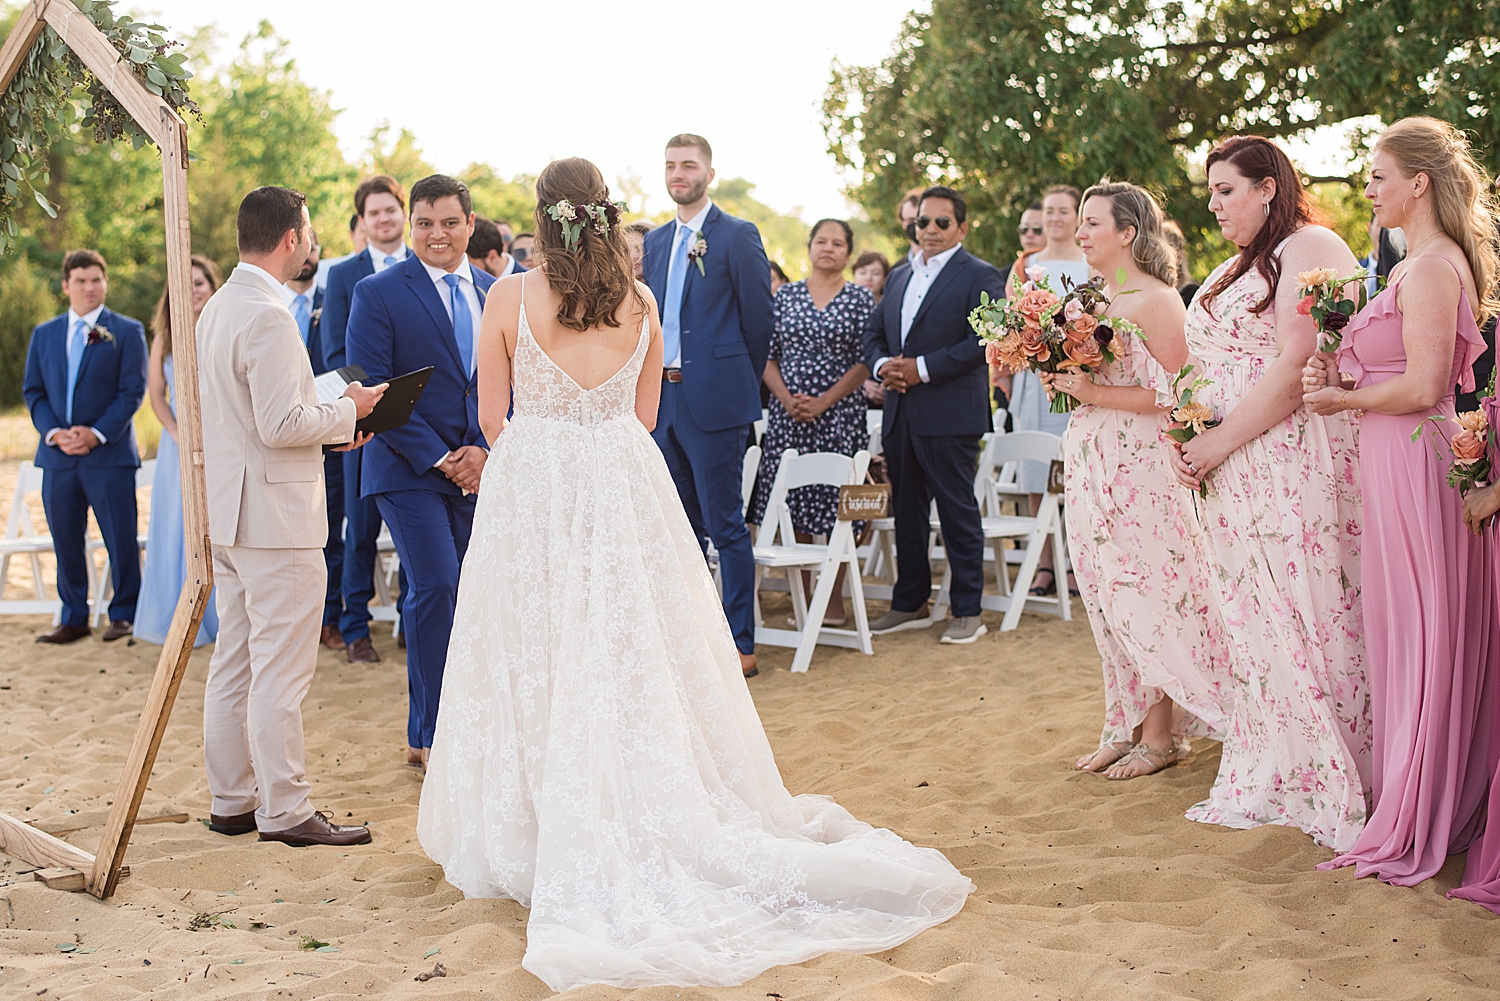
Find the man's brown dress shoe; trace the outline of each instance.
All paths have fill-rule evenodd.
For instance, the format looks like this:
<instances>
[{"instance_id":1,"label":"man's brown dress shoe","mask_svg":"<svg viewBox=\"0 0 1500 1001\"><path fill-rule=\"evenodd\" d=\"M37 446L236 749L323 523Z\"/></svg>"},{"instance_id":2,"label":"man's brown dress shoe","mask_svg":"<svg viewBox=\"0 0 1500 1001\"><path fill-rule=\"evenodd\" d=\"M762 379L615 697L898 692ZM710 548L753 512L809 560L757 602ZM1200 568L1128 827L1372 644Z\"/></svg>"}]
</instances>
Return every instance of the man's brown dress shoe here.
<instances>
[{"instance_id":1,"label":"man's brown dress shoe","mask_svg":"<svg viewBox=\"0 0 1500 1001\"><path fill-rule=\"evenodd\" d=\"M277 832L260 832L259 841L277 841L296 847L319 845L344 846L365 844L373 840L366 826L342 826L332 824L324 812L315 812L307 821L290 829Z\"/></svg>"},{"instance_id":2,"label":"man's brown dress shoe","mask_svg":"<svg viewBox=\"0 0 1500 1001\"><path fill-rule=\"evenodd\" d=\"M225 817L211 814L209 829L214 832L230 836L236 836L256 832L255 812L251 811L240 815Z\"/></svg>"},{"instance_id":3,"label":"man's brown dress shoe","mask_svg":"<svg viewBox=\"0 0 1500 1001\"><path fill-rule=\"evenodd\" d=\"M39 643L58 644L69 644L92 634L88 625L73 626L61 624L49 632L37 636L35 641Z\"/></svg>"},{"instance_id":4,"label":"man's brown dress shoe","mask_svg":"<svg viewBox=\"0 0 1500 1001\"><path fill-rule=\"evenodd\" d=\"M347 644L346 657L349 663L376 663L382 661L369 637L361 637Z\"/></svg>"},{"instance_id":5,"label":"man's brown dress shoe","mask_svg":"<svg viewBox=\"0 0 1500 1001\"><path fill-rule=\"evenodd\" d=\"M321 628L320 643L331 650L343 650L347 646L336 626L326 625Z\"/></svg>"},{"instance_id":6,"label":"man's brown dress shoe","mask_svg":"<svg viewBox=\"0 0 1500 1001\"><path fill-rule=\"evenodd\" d=\"M130 621L122 620L112 620L109 627L103 634L102 639L106 642L112 641L132 635L133 625Z\"/></svg>"}]
</instances>

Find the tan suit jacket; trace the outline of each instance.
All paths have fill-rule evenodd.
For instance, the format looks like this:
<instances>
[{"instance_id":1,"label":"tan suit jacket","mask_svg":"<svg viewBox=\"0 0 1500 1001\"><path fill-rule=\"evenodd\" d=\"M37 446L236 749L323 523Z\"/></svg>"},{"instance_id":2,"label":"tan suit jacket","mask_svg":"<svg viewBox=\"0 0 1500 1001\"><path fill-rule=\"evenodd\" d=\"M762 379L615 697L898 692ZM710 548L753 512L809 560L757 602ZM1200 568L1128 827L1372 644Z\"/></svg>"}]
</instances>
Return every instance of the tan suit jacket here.
<instances>
[{"instance_id":1,"label":"tan suit jacket","mask_svg":"<svg viewBox=\"0 0 1500 1001\"><path fill-rule=\"evenodd\" d=\"M322 444L346 444L353 439L357 409L347 397L328 404L318 404L312 369L294 317L267 282L254 274L237 269L205 306L197 325L205 459L211 539L216 546L323 549L328 539Z\"/></svg>"}]
</instances>

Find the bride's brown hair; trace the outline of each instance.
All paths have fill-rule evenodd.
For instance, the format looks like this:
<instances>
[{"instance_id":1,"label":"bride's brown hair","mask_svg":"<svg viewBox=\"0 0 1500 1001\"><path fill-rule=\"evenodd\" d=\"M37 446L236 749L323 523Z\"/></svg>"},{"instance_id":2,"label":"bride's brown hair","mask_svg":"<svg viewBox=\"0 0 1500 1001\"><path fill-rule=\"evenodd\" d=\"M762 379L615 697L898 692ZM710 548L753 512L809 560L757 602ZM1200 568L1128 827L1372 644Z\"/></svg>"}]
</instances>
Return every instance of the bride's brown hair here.
<instances>
[{"instance_id":1,"label":"bride's brown hair","mask_svg":"<svg viewBox=\"0 0 1500 1001\"><path fill-rule=\"evenodd\" d=\"M566 328L581 331L602 326L618 327L622 324L615 314L629 296L645 310L646 305L635 282L630 251L618 222L611 223L606 234L598 233L593 219L585 217L580 207L591 204L603 206L609 204L609 190L598 168L590 161L577 157L553 161L542 171L536 182L537 206L535 210L536 249L551 288L561 297L557 320ZM549 215L546 209L563 201L580 208L578 217L584 221L576 242L569 248L560 222Z\"/></svg>"}]
</instances>

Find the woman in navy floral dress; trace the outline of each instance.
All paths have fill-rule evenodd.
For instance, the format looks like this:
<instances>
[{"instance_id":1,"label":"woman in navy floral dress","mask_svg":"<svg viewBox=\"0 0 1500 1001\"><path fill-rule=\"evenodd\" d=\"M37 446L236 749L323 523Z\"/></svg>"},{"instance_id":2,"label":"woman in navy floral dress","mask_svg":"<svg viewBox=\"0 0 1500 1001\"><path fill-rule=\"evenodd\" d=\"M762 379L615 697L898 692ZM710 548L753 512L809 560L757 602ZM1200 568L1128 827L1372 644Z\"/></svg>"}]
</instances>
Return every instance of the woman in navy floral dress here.
<instances>
[{"instance_id":1,"label":"woman in navy floral dress","mask_svg":"<svg viewBox=\"0 0 1500 1001\"><path fill-rule=\"evenodd\" d=\"M851 456L867 446L866 401L861 388L869 372L861 357L861 331L875 304L870 290L843 279L852 248L852 232L846 221L826 219L814 224L808 244L811 273L807 279L783 285L775 294L775 325L764 379L772 393L759 473L748 520L754 525L762 522L782 450L791 447L800 453L833 452ZM837 488L813 485L791 492L788 501L794 528L800 541L811 541L813 534L831 534L837 515ZM845 619L841 587L837 587L824 621L837 624Z\"/></svg>"}]
</instances>

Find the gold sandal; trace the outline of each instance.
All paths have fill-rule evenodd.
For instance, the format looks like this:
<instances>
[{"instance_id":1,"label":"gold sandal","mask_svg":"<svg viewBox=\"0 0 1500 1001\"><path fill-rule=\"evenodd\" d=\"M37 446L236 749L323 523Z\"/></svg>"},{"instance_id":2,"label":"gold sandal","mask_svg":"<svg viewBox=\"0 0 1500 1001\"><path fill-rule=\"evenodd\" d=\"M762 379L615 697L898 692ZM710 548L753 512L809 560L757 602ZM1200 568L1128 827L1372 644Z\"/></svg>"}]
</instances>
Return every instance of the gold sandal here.
<instances>
[{"instance_id":1,"label":"gold sandal","mask_svg":"<svg viewBox=\"0 0 1500 1001\"><path fill-rule=\"evenodd\" d=\"M1104 775L1109 780L1120 781L1154 774L1176 764L1179 759L1177 748L1174 746L1165 751L1158 751L1143 742L1134 747L1114 764L1119 764L1138 759L1149 766L1149 770L1128 775Z\"/></svg>"}]
</instances>

